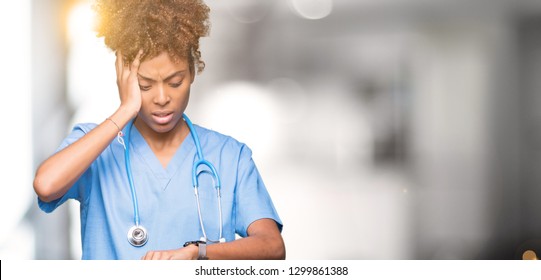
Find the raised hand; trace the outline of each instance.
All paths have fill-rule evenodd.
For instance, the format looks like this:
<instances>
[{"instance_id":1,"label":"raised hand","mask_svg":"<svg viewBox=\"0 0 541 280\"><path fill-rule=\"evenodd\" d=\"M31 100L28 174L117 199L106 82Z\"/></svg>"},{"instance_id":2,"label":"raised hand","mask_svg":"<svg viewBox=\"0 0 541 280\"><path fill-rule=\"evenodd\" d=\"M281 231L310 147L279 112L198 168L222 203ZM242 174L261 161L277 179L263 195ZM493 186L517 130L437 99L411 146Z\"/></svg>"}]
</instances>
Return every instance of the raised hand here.
<instances>
[{"instance_id":1,"label":"raised hand","mask_svg":"<svg viewBox=\"0 0 541 280\"><path fill-rule=\"evenodd\" d=\"M125 108L132 114L132 118L136 116L141 107L142 99L137 75L140 64L140 59L144 51L140 50L131 64L125 63L121 51L117 51L116 56L116 62L115 62L117 78L117 83L121 105L120 106Z\"/></svg>"}]
</instances>

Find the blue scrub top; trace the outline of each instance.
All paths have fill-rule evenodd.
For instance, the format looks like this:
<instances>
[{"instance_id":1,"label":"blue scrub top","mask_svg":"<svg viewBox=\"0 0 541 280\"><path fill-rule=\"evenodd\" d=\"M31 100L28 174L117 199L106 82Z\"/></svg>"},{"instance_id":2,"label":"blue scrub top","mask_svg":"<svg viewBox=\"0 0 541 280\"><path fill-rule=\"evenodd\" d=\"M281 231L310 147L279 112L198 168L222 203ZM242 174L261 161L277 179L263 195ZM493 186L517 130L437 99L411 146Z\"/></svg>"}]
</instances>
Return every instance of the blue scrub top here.
<instances>
[{"instance_id":1,"label":"blue scrub top","mask_svg":"<svg viewBox=\"0 0 541 280\"><path fill-rule=\"evenodd\" d=\"M39 207L47 213L51 212L70 198L80 201L80 210L82 245L82 259L140 259L148 250L165 250L181 248L186 241L198 240L203 236L199 221L191 174L193 163L197 156L192 136L187 136L165 170L135 126L132 127L130 138L130 149L131 166L139 207L140 224L147 229L149 238L147 243L141 247L135 247L129 244L127 237L128 230L134 225L133 204L125 166L124 147L115 140L107 147L63 197L49 203L38 200ZM281 230L282 224L253 160L251 150L245 145L228 136L194 125L198 134L205 159L211 162L216 168L221 180L222 209L223 219L223 235L227 242L235 240L235 233L243 237L247 237L247 227L257 219L268 218L275 220ZM219 240L219 221L218 202L210 175L202 173L199 178L199 190L203 219L208 239ZM57 150L63 149L83 136L97 126L96 124L78 124ZM127 125L123 133L127 133Z\"/></svg>"}]
</instances>

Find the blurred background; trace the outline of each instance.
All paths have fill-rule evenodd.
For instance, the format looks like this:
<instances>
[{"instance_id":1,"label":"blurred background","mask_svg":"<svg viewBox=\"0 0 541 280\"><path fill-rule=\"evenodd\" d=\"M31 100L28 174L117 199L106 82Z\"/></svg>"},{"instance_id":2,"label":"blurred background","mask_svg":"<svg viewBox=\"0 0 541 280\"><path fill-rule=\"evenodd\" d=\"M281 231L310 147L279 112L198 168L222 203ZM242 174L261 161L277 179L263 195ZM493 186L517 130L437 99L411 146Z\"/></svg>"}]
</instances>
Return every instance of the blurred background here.
<instances>
[{"instance_id":1,"label":"blurred background","mask_svg":"<svg viewBox=\"0 0 541 280\"><path fill-rule=\"evenodd\" d=\"M254 158L283 221L288 259L520 259L541 256L541 13L541 1L535 0L228 0L206 0L211 9L211 36L202 40L202 56L207 66L194 83L188 113L194 122L236 138L253 148ZM47 215L39 210L31 184L36 166L51 155L76 122L102 122L118 105L113 55L93 33L91 0L23 0L5 2L0 11L1 54L0 79L3 101L0 116L3 122L0 149L0 259L79 259L81 255L78 203L70 203Z\"/></svg>"}]
</instances>

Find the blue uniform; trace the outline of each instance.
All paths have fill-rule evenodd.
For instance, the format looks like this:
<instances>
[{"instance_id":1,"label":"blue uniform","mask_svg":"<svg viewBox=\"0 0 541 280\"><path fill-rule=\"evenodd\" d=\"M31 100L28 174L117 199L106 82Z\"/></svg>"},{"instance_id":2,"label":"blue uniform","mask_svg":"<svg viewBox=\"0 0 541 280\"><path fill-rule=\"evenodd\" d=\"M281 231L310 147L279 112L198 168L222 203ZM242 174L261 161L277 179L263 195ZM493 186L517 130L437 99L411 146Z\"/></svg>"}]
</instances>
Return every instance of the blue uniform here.
<instances>
[{"instance_id":1,"label":"blue uniform","mask_svg":"<svg viewBox=\"0 0 541 280\"><path fill-rule=\"evenodd\" d=\"M143 247L135 247L129 244L127 237L128 229L134 225L134 215L130 189L125 164L124 147L115 139L102 153L63 197L49 203L38 200L40 208L46 212L51 212L70 198L80 201L80 211L83 259L140 259L148 250L165 250L181 248L185 241L199 240L203 235L199 221L191 174L193 162L196 158L196 150L192 137L188 135L165 169L163 167L135 126L132 127L129 146L132 172L139 205L140 224L148 230L149 241ZM247 227L257 219L268 218L275 220L281 230L282 224L251 156L251 150L245 145L232 138L196 125L195 128L199 136L204 158L214 164L221 179L222 190L223 235L227 242L235 239L235 233L243 237L247 236ZM203 173L199 178L199 189L203 220L209 240L219 240L219 221L218 202L210 175ZM59 151L77 140L94 128L97 124L78 124L60 146Z\"/></svg>"}]
</instances>

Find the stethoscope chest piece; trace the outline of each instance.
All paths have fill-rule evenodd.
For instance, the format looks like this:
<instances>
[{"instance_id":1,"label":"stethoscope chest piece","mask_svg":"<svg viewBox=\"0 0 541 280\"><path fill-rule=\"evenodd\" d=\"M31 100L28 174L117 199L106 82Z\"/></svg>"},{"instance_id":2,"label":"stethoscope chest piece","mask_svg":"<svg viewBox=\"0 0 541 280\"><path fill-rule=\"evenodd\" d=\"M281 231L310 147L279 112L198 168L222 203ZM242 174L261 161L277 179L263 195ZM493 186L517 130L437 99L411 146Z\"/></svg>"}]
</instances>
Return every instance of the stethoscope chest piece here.
<instances>
[{"instance_id":1,"label":"stethoscope chest piece","mask_svg":"<svg viewBox=\"0 0 541 280\"><path fill-rule=\"evenodd\" d=\"M134 246L139 247L145 245L148 240L148 236L147 231L144 227L139 225L135 225L129 229L127 237L130 244Z\"/></svg>"}]
</instances>

